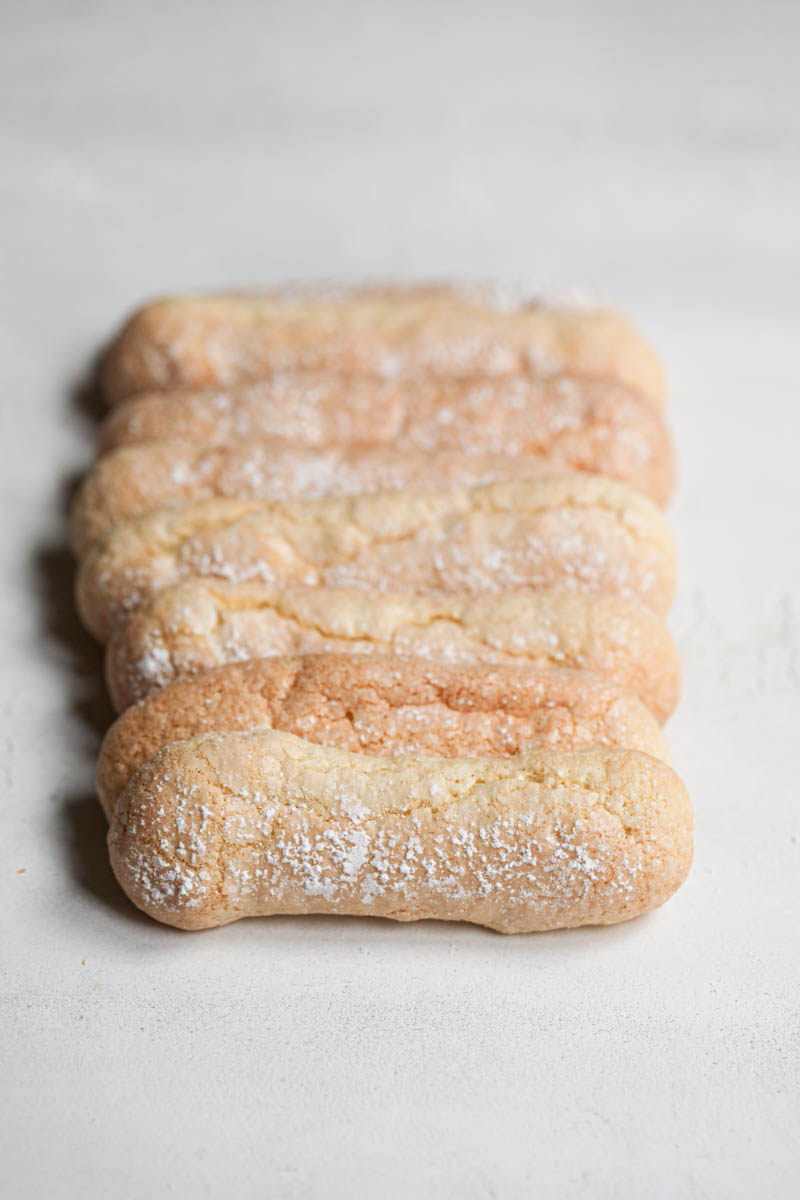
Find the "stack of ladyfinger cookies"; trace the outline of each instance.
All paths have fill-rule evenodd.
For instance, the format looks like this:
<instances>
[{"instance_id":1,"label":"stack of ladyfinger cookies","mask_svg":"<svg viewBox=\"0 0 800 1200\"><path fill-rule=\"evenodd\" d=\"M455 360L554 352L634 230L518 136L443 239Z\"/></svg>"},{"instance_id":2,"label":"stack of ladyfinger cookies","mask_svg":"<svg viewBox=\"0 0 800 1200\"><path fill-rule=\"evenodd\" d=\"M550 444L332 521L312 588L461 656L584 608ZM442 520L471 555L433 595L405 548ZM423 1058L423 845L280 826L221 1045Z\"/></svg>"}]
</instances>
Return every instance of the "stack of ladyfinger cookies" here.
<instances>
[{"instance_id":1,"label":"stack of ladyfinger cookies","mask_svg":"<svg viewBox=\"0 0 800 1200\"><path fill-rule=\"evenodd\" d=\"M662 510L674 482L661 370L652 349L614 312L514 300L485 288L366 288L166 299L139 310L119 333L105 360L104 387L110 410L100 435L97 462L84 481L71 513L81 618L106 648L106 681L119 716L104 738L97 775L113 870L131 901L160 921L189 930L262 914L327 913L472 921L507 933L620 922L661 905L685 879L692 856L692 815L686 791L670 766L661 727L678 699L680 663L664 621L675 587L675 550Z\"/></svg>"}]
</instances>

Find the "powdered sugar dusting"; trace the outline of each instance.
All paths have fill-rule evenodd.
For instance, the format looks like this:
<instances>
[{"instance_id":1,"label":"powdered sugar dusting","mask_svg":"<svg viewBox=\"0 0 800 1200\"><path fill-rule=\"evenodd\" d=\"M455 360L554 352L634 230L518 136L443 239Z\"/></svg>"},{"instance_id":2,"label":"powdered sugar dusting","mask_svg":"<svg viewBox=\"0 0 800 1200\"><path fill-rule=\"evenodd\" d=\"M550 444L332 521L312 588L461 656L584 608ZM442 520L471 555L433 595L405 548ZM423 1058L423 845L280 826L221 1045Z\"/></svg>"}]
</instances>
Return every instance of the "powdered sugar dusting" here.
<instances>
[{"instance_id":1,"label":"powdered sugar dusting","mask_svg":"<svg viewBox=\"0 0 800 1200\"><path fill-rule=\"evenodd\" d=\"M471 766L457 760L431 768L432 760L372 760L309 747L295 763L297 739L282 734L263 734L269 757L251 759L246 735L227 735L249 781L231 792L197 782L198 764L216 753L212 738L198 760L188 743L179 743L167 754L165 770L152 773L148 793L133 797L134 807L112 831L112 842L123 841L124 869L148 904L167 911L198 907L215 923L239 915L316 910L346 913L372 912L407 919L438 915L511 928L546 928L629 916L651 896L663 861L658 835L645 829L633 837L605 802L601 787L569 782L569 770L561 757L562 783L534 784L522 758L472 760ZM400 801L400 807L383 807L391 796ZM288 744L289 761L280 757ZM275 777L273 762L283 763Z\"/></svg>"}]
</instances>

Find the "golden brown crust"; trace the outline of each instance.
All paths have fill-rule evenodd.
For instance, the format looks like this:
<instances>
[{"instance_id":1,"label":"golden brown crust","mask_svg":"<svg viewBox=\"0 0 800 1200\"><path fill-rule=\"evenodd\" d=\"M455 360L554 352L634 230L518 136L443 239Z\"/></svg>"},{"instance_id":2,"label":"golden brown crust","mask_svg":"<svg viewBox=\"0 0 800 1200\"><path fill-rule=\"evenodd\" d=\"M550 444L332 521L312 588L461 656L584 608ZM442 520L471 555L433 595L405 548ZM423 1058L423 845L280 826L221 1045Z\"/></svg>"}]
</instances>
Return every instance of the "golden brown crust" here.
<instances>
[{"instance_id":1,"label":"golden brown crust","mask_svg":"<svg viewBox=\"0 0 800 1200\"><path fill-rule=\"evenodd\" d=\"M615 312L528 304L521 307L492 306L484 295L446 288L367 288L323 298L299 294L230 295L165 299L149 304L131 317L110 348L104 368L104 388L110 404L140 392L185 387L228 386L261 378L280 370L304 368L392 377L427 373L455 378L472 374L505 375L530 372L545 376L566 371L619 380L657 404L663 404L664 388L661 367L651 347Z\"/></svg>"},{"instance_id":2,"label":"golden brown crust","mask_svg":"<svg viewBox=\"0 0 800 1200\"><path fill-rule=\"evenodd\" d=\"M400 921L434 918L475 922L508 933L620 922L646 912L667 900L686 877L692 858L692 815L688 795L672 769L653 757L629 750L540 751L527 755L485 759L378 758L315 745L280 731L204 735L168 746L137 771L120 798L109 833L110 862L121 885L136 905L157 919L183 929L209 928L248 916L315 912L389 917Z\"/></svg>"},{"instance_id":3,"label":"golden brown crust","mask_svg":"<svg viewBox=\"0 0 800 1200\"><path fill-rule=\"evenodd\" d=\"M78 578L78 604L84 624L101 640L106 639L115 620L156 591L191 575L226 578L234 582L256 580L275 586L331 586L419 594L432 590L479 592L529 588L607 593L638 597L660 612L666 612L674 592L676 568L674 544L664 517L653 503L623 484L602 477L575 473L436 493L387 492L369 496L280 504L215 499L168 509L117 526L85 559Z\"/></svg>"},{"instance_id":4,"label":"golden brown crust","mask_svg":"<svg viewBox=\"0 0 800 1200\"><path fill-rule=\"evenodd\" d=\"M143 394L118 405L109 415L101 432L100 454L122 446L158 441L197 443L205 447L279 437L324 451L336 446L390 446L398 452L457 453L475 455L543 455L556 465L595 472L626 481L663 505L675 484L672 446L661 414L633 391L614 381L564 375L545 380L519 376L452 379L429 377L397 381L310 371L286 373L235 388Z\"/></svg>"},{"instance_id":5,"label":"golden brown crust","mask_svg":"<svg viewBox=\"0 0 800 1200\"><path fill-rule=\"evenodd\" d=\"M106 659L107 683L117 710L172 682L227 663L270 656L318 653L396 654L456 664L505 664L538 669L565 667L602 672L637 695L662 722L675 707L681 682L677 650L665 625L648 607L618 597L524 591L478 595L443 594L422 596L393 595L327 588L275 590L259 584L191 579L159 592L126 617L109 642Z\"/></svg>"},{"instance_id":6,"label":"golden brown crust","mask_svg":"<svg viewBox=\"0 0 800 1200\"><path fill-rule=\"evenodd\" d=\"M334 447L324 451L305 448L275 438L258 443L244 442L208 448L169 442L123 447L103 458L85 478L71 510L71 537L73 549L79 557L117 525L162 507L214 498L273 501L306 500L398 490L429 491L433 483L439 488L474 486L559 472L544 458L528 455L509 456L469 455L456 451L431 454L385 447L372 448Z\"/></svg>"},{"instance_id":7,"label":"golden brown crust","mask_svg":"<svg viewBox=\"0 0 800 1200\"><path fill-rule=\"evenodd\" d=\"M486 757L527 752L539 748L571 750L596 745L637 749L667 761L666 744L656 719L640 701L608 677L579 670L477 664L457 667L441 662L396 656L365 656L327 653L307 656L281 657L231 664L170 685L129 710L112 725L105 738L97 767L97 790L107 816L112 816L118 797L135 771L166 745L203 733L277 728L320 744L381 756L416 754L449 757Z\"/></svg>"}]
</instances>

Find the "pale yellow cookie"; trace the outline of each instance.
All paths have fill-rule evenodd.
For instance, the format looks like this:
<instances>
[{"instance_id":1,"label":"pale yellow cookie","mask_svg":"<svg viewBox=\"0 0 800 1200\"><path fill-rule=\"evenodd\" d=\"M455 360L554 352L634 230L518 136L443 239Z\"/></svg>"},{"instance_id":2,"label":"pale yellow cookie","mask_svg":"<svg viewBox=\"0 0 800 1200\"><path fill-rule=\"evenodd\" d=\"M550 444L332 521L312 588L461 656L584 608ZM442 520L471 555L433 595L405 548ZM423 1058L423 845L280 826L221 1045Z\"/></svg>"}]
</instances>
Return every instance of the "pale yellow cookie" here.
<instances>
[{"instance_id":1,"label":"pale yellow cookie","mask_svg":"<svg viewBox=\"0 0 800 1200\"><path fill-rule=\"evenodd\" d=\"M330 653L256 660L224 666L168 686L129 710L109 728L97 766L97 790L107 816L112 815L119 795L135 771L166 745L202 733L276 728L327 746L380 755L416 754L449 757L486 757L545 748L569 750L596 745L637 749L667 761L667 747L657 720L641 702L609 677L579 670L474 664L460 667L436 661L398 656L365 656Z\"/></svg>"},{"instance_id":2,"label":"pale yellow cookie","mask_svg":"<svg viewBox=\"0 0 800 1200\"><path fill-rule=\"evenodd\" d=\"M384 492L369 496L287 503L209 500L161 510L115 527L85 558L78 579L78 605L84 623L100 640L106 640L115 620L158 590L192 575L227 579L234 582L259 581L274 586L331 586L419 594L432 590L479 592L531 588L617 594L641 599L663 614L674 594L676 567L674 544L664 517L650 500L621 483L590 474L572 474L431 493Z\"/></svg>"},{"instance_id":3,"label":"pale yellow cookie","mask_svg":"<svg viewBox=\"0 0 800 1200\"><path fill-rule=\"evenodd\" d=\"M123 619L107 646L106 675L113 702L118 710L175 681L227 663L269 656L316 653L397 654L454 664L506 664L538 669L565 667L601 672L637 695L662 722L675 707L681 683L677 649L664 623L642 603L613 596L588 596L577 592L558 594L520 590L505 593L410 596L327 588L274 590L259 584L192 579L160 591Z\"/></svg>"},{"instance_id":4,"label":"pale yellow cookie","mask_svg":"<svg viewBox=\"0 0 800 1200\"><path fill-rule=\"evenodd\" d=\"M662 905L684 881L692 859L692 807L681 781L666 764L642 752L614 749L547 751L501 758L380 758L319 746L284 732L204 734L166 747L134 774L119 800L109 832L110 861L120 884L134 903L157 920L185 929L210 928L252 915L319 913L379 916L405 921L429 918L474 922L508 933L621 922Z\"/></svg>"},{"instance_id":5,"label":"pale yellow cookie","mask_svg":"<svg viewBox=\"0 0 800 1200\"><path fill-rule=\"evenodd\" d=\"M448 376L578 373L619 380L657 404L664 403L664 385L661 366L652 348L614 311L532 303L497 305L490 294L442 287L424 288L360 288L327 296L301 292L173 298L149 304L131 317L114 342L105 362L104 387L110 404L136 393L182 387L229 386L258 379L281 370L307 368L339 372L361 372L389 378L423 373Z\"/></svg>"}]
</instances>

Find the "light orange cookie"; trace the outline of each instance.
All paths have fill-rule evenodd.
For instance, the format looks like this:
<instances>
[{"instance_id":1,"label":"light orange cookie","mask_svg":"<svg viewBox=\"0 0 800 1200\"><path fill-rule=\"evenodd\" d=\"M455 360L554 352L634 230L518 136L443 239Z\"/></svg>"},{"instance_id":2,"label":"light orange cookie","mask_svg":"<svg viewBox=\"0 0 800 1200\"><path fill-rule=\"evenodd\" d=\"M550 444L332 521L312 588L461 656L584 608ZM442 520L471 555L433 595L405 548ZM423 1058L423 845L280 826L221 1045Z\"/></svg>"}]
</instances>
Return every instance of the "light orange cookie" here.
<instances>
[{"instance_id":1,"label":"light orange cookie","mask_svg":"<svg viewBox=\"0 0 800 1200\"><path fill-rule=\"evenodd\" d=\"M106 640L115 620L156 591L191 575L221 578L237 582L256 580L275 586L332 586L418 594L433 590L479 592L531 588L617 594L639 598L663 614L674 596L676 568L674 544L663 515L651 501L623 484L597 476L575 473L433 493L383 492L374 495L281 504L227 500L201 501L159 511L115 527L85 558L78 577L78 605L84 623L100 640Z\"/></svg>"},{"instance_id":2,"label":"light orange cookie","mask_svg":"<svg viewBox=\"0 0 800 1200\"><path fill-rule=\"evenodd\" d=\"M108 836L112 868L129 899L154 918L182 929L202 929L257 915L319 913L379 916L405 921L432 918L473 922L508 933L620 922L650 910L667 900L686 878L692 859L691 803L680 780L666 764L641 752L616 749L538 752L501 758L380 758L319 746L283 732L204 734L166 747L136 772L119 799Z\"/></svg>"},{"instance_id":3,"label":"light orange cookie","mask_svg":"<svg viewBox=\"0 0 800 1200\"><path fill-rule=\"evenodd\" d=\"M622 479L664 504L674 484L673 451L663 418L653 405L615 381L562 375L547 380L521 376L450 379L430 376L401 380L381 380L359 375L338 375L322 371L297 371L233 388L144 394L125 401L110 412L100 436L100 454L122 446L157 441L196 442L204 447L279 437L325 451L335 446L391 446L394 450L487 455L545 455L552 463Z\"/></svg>"},{"instance_id":4,"label":"light orange cookie","mask_svg":"<svg viewBox=\"0 0 800 1200\"><path fill-rule=\"evenodd\" d=\"M568 371L618 380L659 405L664 399L662 368L653 350L619 315L611 311L528 303L499 306L490 292L440 287L359 288L326 296L302 291L254 295L223 295L164 299L145 306L127 322L108 352L104 374L105 392L111 404L135 393L183 387L229 386L268 376L280 370L306 368L342 372L360 372L388 378L424 373L451 377L532 373L545 376Z\"/></svg>"},{"instance_id":5,"label":"light orange cookie","mask_svg":"<svg viewBox=\"0 0 800 1200\"><path fill-rule=\"evenodd\" d=\"M320 744L376 755L420 754L447 757L487 757L545 748L569 750L598 745L637 749L668 761L666 743L655 717L637 698L608 677L584 671L476 664L458 667L442 662L396 656L322 654L257 660L228 665L173 684L131 708L112 725L105 738L97 766L97 790L106 815L112 816L119 795L135 771L166 745L203 733L277 728Z\"/></svg>"},{"instance_id":6,"label":"light orange cookie","mask_svg":"<svg viewBox=\"0 0 800 1200\"><path fill-rule=\"evenodd\" d=\"M83 556L93 544L121 522L163 507L204 499L229 498L244 500L301 500L398 490L427 491L434 487L464 487L563 472L541 457L529 455L507 456L478 456L452 451L435 454L390 448L335 447L318 451L274 439L256 443L244 442L207 448L178 442L160 442L120 448L99 461L83 482L71 511L71 540L76 555Z\"/></svg>"},{"instance_id":7,"label":"light orange cookie","mask_svg":"<svg viewBox=\"0 0 800 1200\"><path fill-rule=\"evenodd\" d=\"M676 705L680 684L680 667L676 647L664 623L642 603L613 596L587 596L577 592L558 594L520 590L496 594L407 596L325 588L274 590L259 584L191 579L158 592L125 617L107 645L106 676L113 702L118 710L175 681L227 663L272 656L316 653L397 654L454 664L507 664L529 669L580 668L603 673L638 696L660 720L664 721Z\"/></svg>"}]
</instances>

